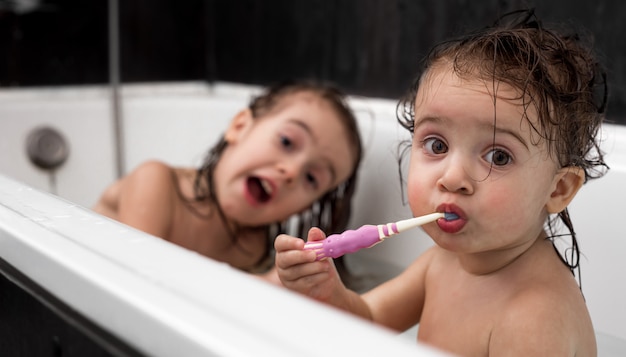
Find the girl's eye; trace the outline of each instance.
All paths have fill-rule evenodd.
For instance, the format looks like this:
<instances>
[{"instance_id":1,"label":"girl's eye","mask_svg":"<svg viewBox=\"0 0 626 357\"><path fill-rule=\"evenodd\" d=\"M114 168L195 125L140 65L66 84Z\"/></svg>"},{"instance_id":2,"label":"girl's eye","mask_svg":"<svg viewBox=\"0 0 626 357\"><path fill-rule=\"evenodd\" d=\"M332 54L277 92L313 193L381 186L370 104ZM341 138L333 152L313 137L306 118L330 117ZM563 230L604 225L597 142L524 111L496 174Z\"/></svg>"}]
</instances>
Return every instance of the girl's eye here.
<instances>
[{"instance_id":1,"label":"girl's eye","mask_svg":"<svg viewBox=\"0 0 626 357\"><path fill-rule=\"evenodd\" d=\"M288 148L288 149L293 147L293 145L292 141L289 137L282 135L280 137L280 142L283 147Z\"/></svg>"},{"instance_id":2,"label":"girl's eye","mask_svg":"<svg viewBox=\"0 0 626 357\"><path fill-rule=\"evenodd\" d=\"M448 151L448 147L446 143L441 140L437 138L428 138L423 141L423 146L426 151L431 154L443 154L447 152Z\"/></svg>"},{"instance_id":3,"label":"girl's eye","mask_svg":"<svg viewBox=\"0 0 626 357\"><path fill-rule=\"evenodd\" d=\"M311 184L313 187L317 188L317 180L315 176L311 173L306 173L306 179L307 183Z\"/></svg>"},{"instance_id":4,"label":"girl's eye","mask_svg":"<svg viewBox=\"0 0 626 357\"><path fill-rule=\"evenodd\" d=\"M511 156L506 152L502 150L498 149L493 149L488 152L485 157L486 160L494 165L499 166L504 166L510 163L512 160Z\"/></svg>"}]
</instances>

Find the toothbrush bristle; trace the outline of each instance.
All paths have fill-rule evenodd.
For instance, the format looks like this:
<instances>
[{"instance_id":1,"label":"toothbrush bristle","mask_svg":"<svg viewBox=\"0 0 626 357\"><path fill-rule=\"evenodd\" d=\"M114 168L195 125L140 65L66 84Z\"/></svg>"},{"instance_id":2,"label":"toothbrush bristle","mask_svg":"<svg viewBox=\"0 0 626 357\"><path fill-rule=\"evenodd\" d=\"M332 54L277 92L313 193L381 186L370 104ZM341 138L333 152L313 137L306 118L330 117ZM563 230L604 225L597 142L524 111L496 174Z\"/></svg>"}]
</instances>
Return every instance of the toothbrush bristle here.
<instances>
[{"instance_id":1,"label":"toothbrush bristle","mask_svg":"<svg viewBox=\"0 0 626 357\"><path fill-rule=\"evenodd\" d=\"M445 212L444 214L444 218L446 221L450 221L454 220L459 219L459 216L457 214L450 212Z\"/></svg>"}]
</instances>

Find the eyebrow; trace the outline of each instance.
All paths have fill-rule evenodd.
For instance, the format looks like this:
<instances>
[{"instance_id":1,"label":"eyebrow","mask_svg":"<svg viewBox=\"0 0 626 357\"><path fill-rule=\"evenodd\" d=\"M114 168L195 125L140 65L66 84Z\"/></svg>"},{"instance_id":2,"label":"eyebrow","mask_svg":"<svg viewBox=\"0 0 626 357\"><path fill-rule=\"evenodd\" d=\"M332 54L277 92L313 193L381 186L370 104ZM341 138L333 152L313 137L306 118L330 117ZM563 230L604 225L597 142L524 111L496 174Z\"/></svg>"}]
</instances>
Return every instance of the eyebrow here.
<instances>
[{"instance_id":1,"label":"eyebrow","mask_svg":"<svg viewBox=\"0 0 626 357\"><path fill-rule=\"evenodd\" d=\"M317 142L317 138L314 134L310 127L307 124L300 120L296 118L292 118L287 122L292 123L301 128L306 132L307 132L310 138L311 138L313 142ZM331 161L324 157L324 161L326 161L331 175L331 183L335 183L337 176L335 168Z\"/></svg>"},{"instance_id":2,"label":"eyebrow","mask_svg":"<svg viewBox=\"0 0 626 357\"><path fill-rule=\"evenodd\" d=\"M518 141L519 141L528 151L529 147L524 138L514 131L509 129L496 126L493 123L493 121L489 122L482 122L477 125L481 128L488 129L497 133L508 135L514 137ZM414 126L413 131L425 123L429 123L430 122L435 123L439 123L444 124L450 120L444 117L439 117L429 116L418 120Z\"/></svg>"},{"instance_id":3,"label":"eyebrow","mask_svg":"<svg viewBox=\"0 0 626 357\"><path fill-rule=\"evenodd\" d=\"M529 147L528 145L522 136L518 133L514 131L509 129L496 126L492 123L482 123L478 126L488 128L491 130L495 130L496 133L500 133L514 137L517 141L519 141L528 151Z\"/></svg>"}]
</instances>

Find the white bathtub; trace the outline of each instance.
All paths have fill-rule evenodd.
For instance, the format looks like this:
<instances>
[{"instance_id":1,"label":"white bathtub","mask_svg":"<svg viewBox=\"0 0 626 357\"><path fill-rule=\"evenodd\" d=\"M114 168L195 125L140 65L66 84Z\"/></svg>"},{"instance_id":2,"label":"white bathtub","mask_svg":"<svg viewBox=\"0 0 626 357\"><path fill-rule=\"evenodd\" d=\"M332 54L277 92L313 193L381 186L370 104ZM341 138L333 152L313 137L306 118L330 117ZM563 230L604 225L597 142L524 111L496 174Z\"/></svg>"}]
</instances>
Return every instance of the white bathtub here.
<instances>
[{"instance_id":1,"label":"white bathtub","mask_svg":"<svg viewBox=\"0 0 626 357\"><path fill-rule=\"evenodd\" d=\"M113 125L111 119L108 89L99 87L0 91L0 173L38 189L53 192L81 206L90 207L101 192L116 177ZM163 85L137 85L124 87L122 104L124 157L122 165L128 171L146 159L157 158L176 165L197 165L207 150L222 132L230 118L247 103L252 93L258 92L258 88L224 83L211 87L201 83L180 83ZM582 280L583 288L602 349L605 344L622 348L626 335L626 311L621 305L626 299L626 288L620 273L626 270L626 263L620 254L626 250L626 240L618 225L626 203L626 128L606 125L604 129L606 157L611 169L607 176L584 187L573 203L570 210L582 250ZM408 207L402 205L396 159L397 142L409 135L395 123L395 101L352 97L351 102L356 107L366 148L351 226L356 227L368 223L384 223L411 216ZM378 280L386 278L398 272L432 243L424 234L416 231L398 236L372 248L349 256L348 263L356 273ZM28 132L39 125L49 125L59 129L69 142L70 154L64 165L53 174L38 169L28 162L24 147Z\"/></svg>"},{"instance_id":2,"label":"white bathtub","mask_svg":"<svg viewBox=\"0 0 626 357\"><path fill-rule=\"evenodd\" d=\"M389 331L281 288L273 286L237 270L95 214L89 210L0 175L0 257L39 286L143 355L154 356L294 356L390 354L396 356L444 356L435 350L406 341ZM43 302L59 310L58 305Z\"/></svg>"}]
</instances>

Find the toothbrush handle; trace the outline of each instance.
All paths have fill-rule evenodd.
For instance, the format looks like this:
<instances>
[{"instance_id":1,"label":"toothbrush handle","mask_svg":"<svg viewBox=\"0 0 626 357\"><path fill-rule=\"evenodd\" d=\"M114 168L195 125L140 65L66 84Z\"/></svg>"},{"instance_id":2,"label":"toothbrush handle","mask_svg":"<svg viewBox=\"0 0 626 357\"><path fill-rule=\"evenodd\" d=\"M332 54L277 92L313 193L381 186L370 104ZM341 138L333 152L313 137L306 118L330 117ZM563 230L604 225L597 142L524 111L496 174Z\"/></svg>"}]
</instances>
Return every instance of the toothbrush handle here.
<instances>
[{"instance_id":1,"label":"toothbrush handle","mask_svg":"<svg viewBox=\"0 0 626 357\"><path fill-rule=\"evenodd\" d=\"M315 250L318 252L317 261L328 257L336 258L348 253L352 253L364 248L368 248L382 241L386 236L380 237L379 226L369 225L365 225L355 230L348 230L340 234L334 234L321 241L306 242L304 250Z\"/></svg>"},{"instance_id":2,"label":"toothbrush handle","mask_svg":"<svg viewBox=\"0 0 626 357\"><path fill-rule=\"evenodd\" d=\"M404 231L436 220L442 218L447 218L447 214L441 213L433 213L422 216L391 223L378 225L366 225L362 226L356 230L348 230L340 234L334 234L321 241L314 241L305 243L304 250L313 250L317 253L316 260L320 260L326 258L336 258L348 253L354 252L364 248L368 248L382 241L386 238Z\"/></svg>"}]
</instances>

